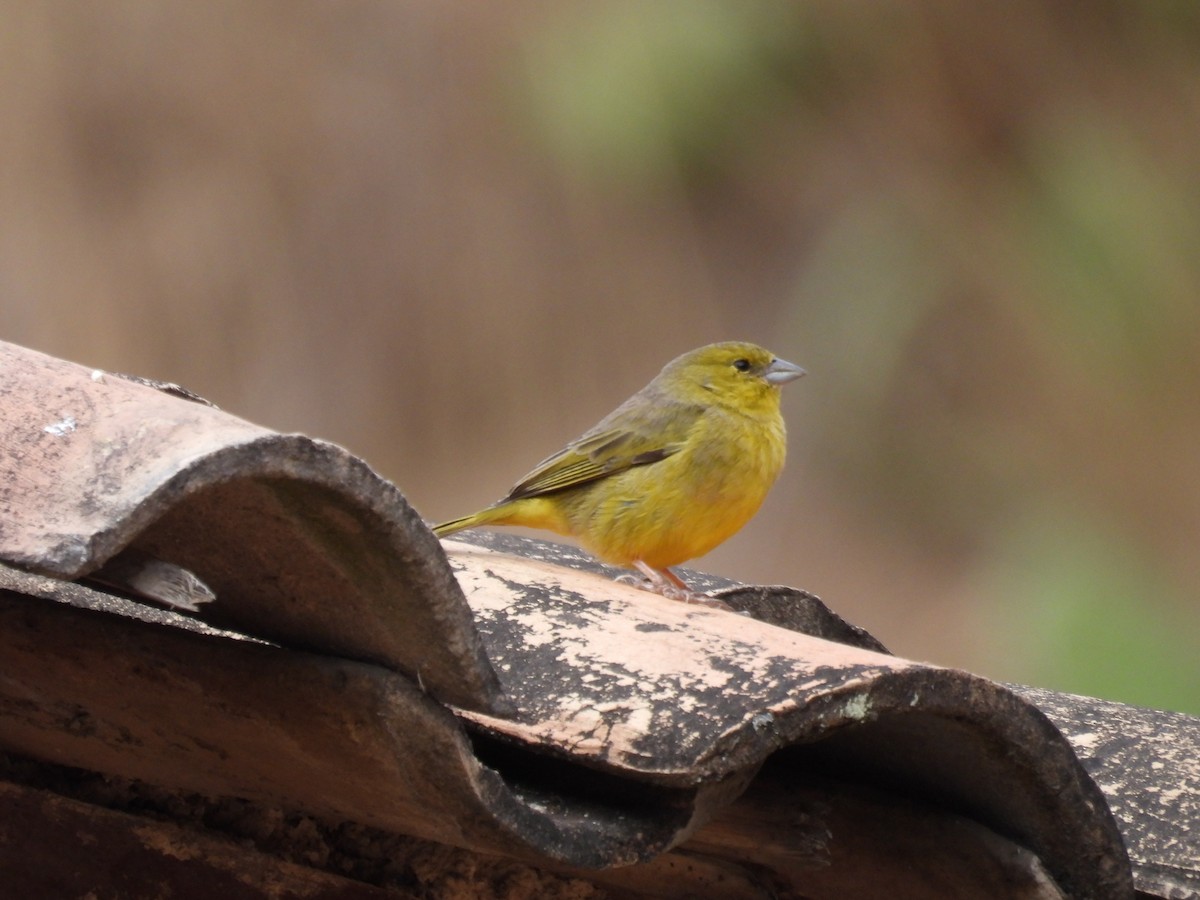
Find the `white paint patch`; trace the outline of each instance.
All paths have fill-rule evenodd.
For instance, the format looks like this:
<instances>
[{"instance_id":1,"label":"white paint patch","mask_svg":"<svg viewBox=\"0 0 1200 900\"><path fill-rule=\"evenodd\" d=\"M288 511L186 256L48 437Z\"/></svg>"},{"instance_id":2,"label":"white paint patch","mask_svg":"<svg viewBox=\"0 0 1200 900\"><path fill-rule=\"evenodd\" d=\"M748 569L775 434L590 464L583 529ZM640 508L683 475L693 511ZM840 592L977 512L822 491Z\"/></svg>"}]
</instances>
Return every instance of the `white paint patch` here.
<instances>
[{"instance_id":1,"label":"white paint patch","mask_svg":"<svg viewBox=\"0 0 1200 900\"><path fill-rule=\"evenodd\" d=\"M77 429L77 421L72 416L66 416L59 421L43 427L44 432L57 437L61 437L71 433Z\"/></svg>"},{"instance_id":2,"label":"white paint patch","mask_svg":"<svg viewBox=\"0 0 1200 900\"><path fill-rule=\"evenodd\" d=\"M1169 805L1173 805L1183 796L1187 793L1182 787L1177 787L1162 791L1159 798L1160 804L1165 806Z\"/></svg>"},{"instance_id":3,"label":"white paint patch","mask_svg":"<svg viewBox=\"0 0 1200 900\"><path fill-rule=\"evenodd\" d=\"M1076 750L1091 750L1095 748L1099 741L1098 735L1094 732L1084 732L1070 736L1070 742Z\"/></svg>"},{"instance_id":4,"label":"white paint patch","mask_svg":"<svg viewBox=\"0 0 1200 900\"><path fill-rule=\"evenodd\" d=\"M761 732L771 728L774 724L776 718L769 712L762 712L753 716L750 721L751 727L757 732Z\"/></svg>"},{"instance_id":5,"label":"white paint patch","mask_svg":"<svg viewBox=\"0 0 1200 900\"><path fill-rule=\"evenodd\" d=\"M849 699L844 706L844 713L847 719L862 721L869 717L871 710L871 704L868 696L861 694Z\"/></svg>"}]
</instances>

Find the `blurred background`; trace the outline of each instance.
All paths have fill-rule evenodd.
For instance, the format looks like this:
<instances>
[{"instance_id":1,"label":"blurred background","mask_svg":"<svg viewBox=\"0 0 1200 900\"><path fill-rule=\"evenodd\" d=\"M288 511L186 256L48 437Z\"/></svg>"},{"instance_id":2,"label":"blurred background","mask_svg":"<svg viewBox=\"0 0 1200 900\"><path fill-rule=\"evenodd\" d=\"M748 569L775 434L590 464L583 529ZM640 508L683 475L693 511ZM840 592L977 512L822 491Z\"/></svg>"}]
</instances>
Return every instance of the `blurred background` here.
<instances>
[{"instance_id":1,"label":"blurred background","mask_svg":"<svg viewBox=\"0 0 1200 900\"><path fill-rule=\"evenodd\" d=\"M372 2L9 2L0 5L0 338L93 366L179 382L253 422L340 442L395 482L428 520L467 513L497 498L531 465L598 419L681 352L718 339L754 339L810 371L784 391L790 462L759 517L696 567L738 579L806 587L902 655L1058 689L1200 714L1200 5L1189 2L847 3L624 2L383 4Z\"/></svg>"}]
</instances>

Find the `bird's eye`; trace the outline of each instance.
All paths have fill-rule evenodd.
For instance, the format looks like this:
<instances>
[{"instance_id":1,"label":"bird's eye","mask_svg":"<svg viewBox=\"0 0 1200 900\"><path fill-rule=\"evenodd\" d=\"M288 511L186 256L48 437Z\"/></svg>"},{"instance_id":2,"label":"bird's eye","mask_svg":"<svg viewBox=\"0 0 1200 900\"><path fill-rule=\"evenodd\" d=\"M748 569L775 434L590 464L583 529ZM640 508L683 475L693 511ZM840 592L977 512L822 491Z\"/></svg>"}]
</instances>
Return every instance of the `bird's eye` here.
<instances>
[{"instance_id":1,"label":"bird's eye","mask_svg":"<svg viewBox=\"0 0 1200 900\"><path fill-rule=\"evenodd\" d=\"M732 363L733 367L739 371L745 372L751 368L751 363L746 358L739 358Z\"/></svg>"}]
</instances>

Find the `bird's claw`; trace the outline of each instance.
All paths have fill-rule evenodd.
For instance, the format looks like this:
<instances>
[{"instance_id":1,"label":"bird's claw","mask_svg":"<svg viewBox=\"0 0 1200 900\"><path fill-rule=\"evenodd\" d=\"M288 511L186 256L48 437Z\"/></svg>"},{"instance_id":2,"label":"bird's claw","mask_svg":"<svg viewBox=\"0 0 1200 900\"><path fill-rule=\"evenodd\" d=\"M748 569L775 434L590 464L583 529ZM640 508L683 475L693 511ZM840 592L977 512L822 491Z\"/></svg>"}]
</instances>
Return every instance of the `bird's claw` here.
<instances>
[{"instance_id":1,"label":"bird's claw","mask_svg":"<svg viewBox=\"0 0 1200 900\"><path fill-rule=\"evenodd\" d=\"M698 605L733 612L734 608L721 600L704 593L668 587L662 592L664 596L689 604Z\"/></svg>"},{"instance_id":2,"label":"bird's claw","mask_svg":"<svg viewBox=\"0 0 1200 900\"><path fill-rule=\"evenodd\" d=\"M615 577L616 583L626 584L649 590L653 589L649 580L643 577L629 573L625 573Z\"/></svg>"},{"instance_id":3,"label":"bird's claw","mask_svg":"<svg viewBox=\"0 0 1200 900\"><path fill-rule=\"evenodd\" d=\"M631 573L618 575L615 580L619 583L629 584L644 590L655 593L668 599L692 605L698 605L728 611L736 611L724 601L701 592L694 591L685 587L679 587L665 580L657 580L646 577L640 577Z\"/></svg>"}]
</instances>

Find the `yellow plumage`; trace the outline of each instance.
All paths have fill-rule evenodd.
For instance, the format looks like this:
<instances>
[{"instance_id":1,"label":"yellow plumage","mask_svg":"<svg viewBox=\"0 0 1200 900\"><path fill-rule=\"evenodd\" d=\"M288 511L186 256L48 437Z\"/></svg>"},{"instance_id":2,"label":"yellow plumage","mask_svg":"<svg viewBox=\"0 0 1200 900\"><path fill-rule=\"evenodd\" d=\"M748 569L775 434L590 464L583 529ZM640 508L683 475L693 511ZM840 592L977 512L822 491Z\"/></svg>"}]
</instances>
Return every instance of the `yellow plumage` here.
<instances>
[{"instance_id":1,"label":"yellow plumage","mask_svg":"<svg viewBox=\"0 0 1200 900\"><path fill-rule=\"evenodd\" d=\"M535 467L502 500L477 513L437 525L433 530L439 537L479 525L520 525L575 536L586 549L605 561L642 570L660 590L687 590L669 567L705 554L735 533L755 514L782 468L787 444L779 403L781 385L804 374L803 370L750 343L729 342L706 346L671 361L657 377L589 431Z\"/></svg>"}]
</instances>

